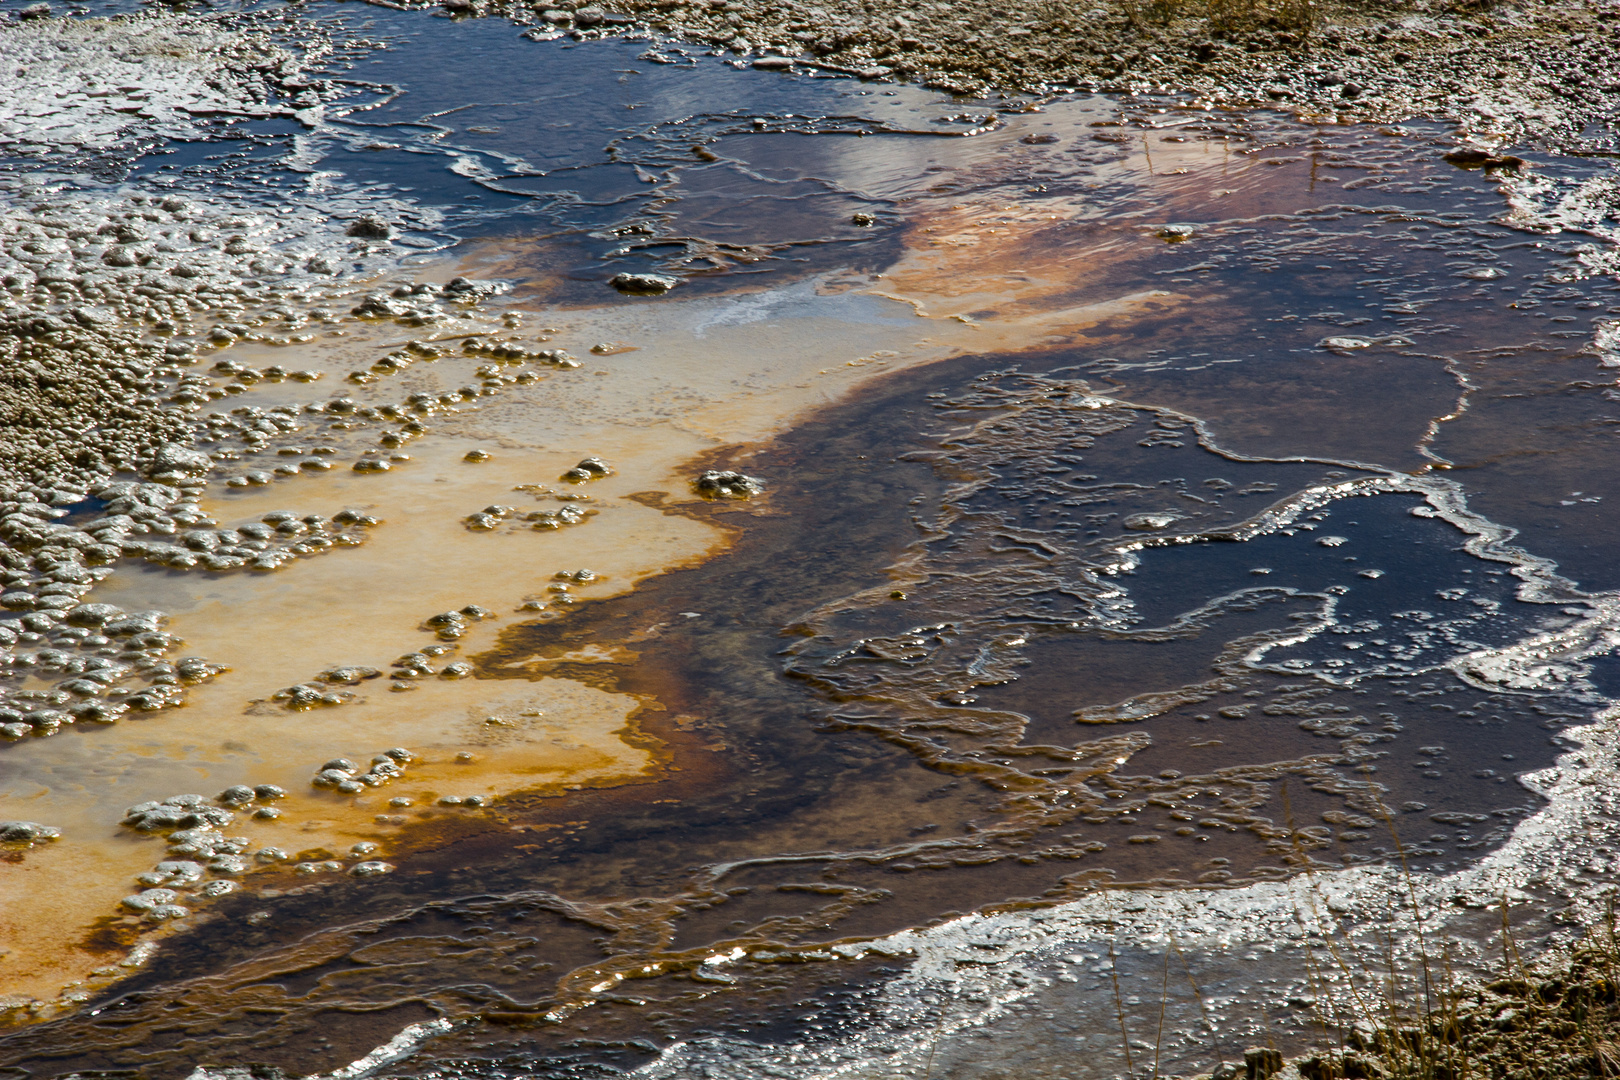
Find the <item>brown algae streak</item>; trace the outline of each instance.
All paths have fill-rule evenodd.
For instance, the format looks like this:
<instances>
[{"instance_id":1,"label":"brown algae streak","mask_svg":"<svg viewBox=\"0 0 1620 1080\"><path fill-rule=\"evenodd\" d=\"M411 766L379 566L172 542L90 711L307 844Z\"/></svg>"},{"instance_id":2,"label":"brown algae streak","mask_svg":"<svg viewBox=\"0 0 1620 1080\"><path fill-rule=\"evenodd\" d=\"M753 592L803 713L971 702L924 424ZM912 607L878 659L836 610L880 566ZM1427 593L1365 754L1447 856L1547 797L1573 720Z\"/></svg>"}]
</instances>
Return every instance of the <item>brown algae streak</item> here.
<instances>
[{"instance_id":1,"label":"brown algae streak","mask_svg":"<svg viewBox=\"0 0 1620 1080\"><path fill-rule=\"evenodd\" d=\"M60 906L81 932L99 925L131 883L95 897L82 881L153 878L128 923L152 925L256 866L281 889L280 851L296 886L345 871L384 876L409 849L412 825L482 815L486 801L654 778L668 757L633 728L669 695L628 692L627 669L701 609L669 611L631 635L567 642L518 680L509 654L494 692L478 657L631 599L630 589L711 557L733 539L723 518L661 509L697 499L694 462L721 446L728 466L765 476L765 496L729 508L755 519L792 506L761 442L881 371L977 349L1085 349L1128 342L1133 316L1184 299L1184 286L1109 291L1113 277L1067 278L1064 263L1125 248L1156 254L1186 237L1133 228L1065 247L1030 242L1060 216L1013 209L989 196L978 208L919 206L912 250L873 296L839 284L661 303L656 325L634 307L546 311L526 296L472 342L383 321L331 350L355 375L339 392L284 376L248 341L216 375L263 409L203 425L231 488L201 490L186 513L263 528L187 545L132 539L149 571L122 565L91 599L172 613L163 629L223 671L188 691L187 709L95 732L97 756L78 738L28 739L6 751L35 786L27 814L63 826L62 840L27 851L21 867L44 874L27 904ZM1380 825L1428 792L1373 770L1412 717L1396 699L1463 701L1468 722L1559 724L1541 700L1510 709L1446 668L1457 648L1396 674L1380 696L1300 650L1342 625L1334 586L1249 585L1146 624L1129 576L1158 551L1236 549L1281 534L1312 543L1329 503L1412 498L1397 509L1411 528L1460 529L1438 486L1368 484L1370 454L1290 462L1214 453L1205 427L1183 413L1128 404L1084 382L1007 380L949 393L937 416L954 434L922 453L955 486L881 584L819 606L798 622L806 640L788 666L830 701L828 725L898 746L927 769L885 763L912 797L894 834L833 850L812 822L733 846L754 848L669 890L611 902L512 896L499 913L556 916L551 973L531 983L532 944L520 934L491 948L486 967L521 969L529 1005L600 1000L624 980L676 972L725 986L727 963L812 955L828 936L871 934L1013 894L1053 902L1117 881L1239 883L1378 856ZM284 984L339 986L344 956L387 965L463 951L460 934L442 932L431 904L400 922L396 951L360 949L340 930L312 953L266 961ZM1112 665L1110 644L1162 649L1123 681L1155 691L1098 695L1079 674L1030 703L997 700L1041 653L1073 642L1084 664ZM1501 804L1494 775L1461 800L1428 858L1465 858L1528 810ZM172 851L109 823L148 799L194 836L169 835ZM61 986L61 925L38 938L39 995ZM724 747L724 726L683 710L668 727ZM1439 746L1415 784L1433 784L1464 748ZM607 961L575 932L587 925L614 935ZM1126 725L1075 743L1073 721ZM1177 649L1189 679L1166 678L1158 658ZM397 1027L419 1019L402 999L386 1014ZM1032 462L1051 474L997 473L1007 462ZM728 930L702 921L714 910L743 915ZM160 800L190 790L221 793L196 803ZM1267 507L1291 490L1311 493L1298 506Z\"/></svg>"},{"instance_id":2,"label":"brown algae streak","mask_svg":"<svg viewBox=\"0 0 1620 1080\"><path fill-rule=\"evenodd\" d=\"M691 462L712 446L756 442L878 372L946 356L988 336L970 320L919 320L920 311L884 298L791 285L785 293L665 302L655 329L633 308L533 311L527 298L506 307L502 323L436 326L431 300L467 287L460 278L449 287L405 285L363 301L341 331L300 349L303 368L289 373L286 347L250 332L192 381L199 445L213 457L206 469L184 458L179 489L132 490L90 525L147 566L121 567L89 599L149 615L163 647L208 658L177 711L95 732L94 741L30 738L10 748L15 816L52 821L64 840L26 859L20 894L27 905L51 902L65 917L48 926L21 918L10 929L11 991L47 998L97 967L100 982L123 973L81 942L121 904L137 919L176 919L247 873L334 873L402 852L401 827L522 790L554 790L637 778L656 766L646 749L623 742L642 700L565 682L490 693L468 661L511 616L555 618L577 600L618 595L649 575L713 554L724 532L626 496L657 489L693 498ZM140 891L164 853L106 825L143 802L269 784L289 797L255 811L248 837L212 838L198 877L188 868ZM370 758L397 746L413 756L397 777L356 799L310 781L347 759L359 788ZM1134 310L1132 299L1056 310L1035 320L1063 337ZM143 499L179 490L165 525ZM1008 342L1032 331L1028 317L1003 329ZM304 851L350 852L350 859L297 859ZM204 820L220 837L245 826ZM576 468L585 457L603 462L602 473ZM592 346L627 339L637 350ZM230 400L230 413L201 404ZM346 367L341 389L325 388Z\"/></svg>"}]
</instances>

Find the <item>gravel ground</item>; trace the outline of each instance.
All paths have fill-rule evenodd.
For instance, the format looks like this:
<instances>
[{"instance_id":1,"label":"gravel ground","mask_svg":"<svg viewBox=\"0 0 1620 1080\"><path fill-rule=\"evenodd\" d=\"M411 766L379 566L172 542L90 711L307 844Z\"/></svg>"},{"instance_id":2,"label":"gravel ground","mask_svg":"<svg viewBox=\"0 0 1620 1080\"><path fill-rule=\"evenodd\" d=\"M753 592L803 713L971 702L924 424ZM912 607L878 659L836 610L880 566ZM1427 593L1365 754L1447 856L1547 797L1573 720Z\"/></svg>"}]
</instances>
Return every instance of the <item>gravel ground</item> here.
<instances>
[{"instance_id":1,"label":"gravel ground","mask_svg":"<svg viewBox=\"0 0 1620 1080\"><path fill-rule=\"evenodd\" d=\"M614 0L610 5L541 1L532 7L504 0L441 0L452 16L502 15L582 38L615 34L637 27L729 50L760 68L815 65L969 94L993 92L1048 93L1057 90L1188 94L1215 105L1275 105L1330 119L1392 121L1418 116L1458 119L1481 142L1524 140L1569 144L1589 121L1620 103L1620 7L1612 4L1427 2L1401 7L1330 7L1307 0L1111 0L1101 7L1084 0L965 0L954 3L881 0Z\"/></svg>"}]
</instances>

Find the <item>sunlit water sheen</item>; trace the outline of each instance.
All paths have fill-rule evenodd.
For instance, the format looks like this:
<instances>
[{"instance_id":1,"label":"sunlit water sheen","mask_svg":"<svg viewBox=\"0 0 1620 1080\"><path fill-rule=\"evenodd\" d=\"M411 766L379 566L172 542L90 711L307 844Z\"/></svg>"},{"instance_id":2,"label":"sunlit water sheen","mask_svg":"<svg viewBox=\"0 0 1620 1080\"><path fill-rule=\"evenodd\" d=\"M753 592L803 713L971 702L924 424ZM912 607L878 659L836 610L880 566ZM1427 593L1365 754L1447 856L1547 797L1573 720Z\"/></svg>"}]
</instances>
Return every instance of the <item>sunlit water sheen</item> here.
<instances>
[{"instance_id":1,"label":"sunlit water sheen","mask_svg":"<svg viewBox=\"0 0 1620 1080\"><path fill-rule=\"evenodd\" d=\"M365 1062L385 1075L776 1074L1100 1076L1207 1069L1257 1039L1306 1040L1317 1003L1300 910L1378 927L1399 905L1399 862L1422 882L1425 918L1455 907L1463 966L1502 919L1481 906L1511 890L1527 942L1546 936L1545 916L1610 873L1605 823L1569 792L1608 752L1592 748L1528 785L1608 703L1614 567L1613 358L1598 346L1617 301L1592 235L1600 165L1537 158L1519 180L1450 167L1442 126L1365 130L1151 101L967 102L840 78L753 71L649 41L531 41L502 23L319 9L310 15L385 43L354 54L345 73L370 85L307 127L266 120L236 141L172 141L139 158L131 181L346 214L377 206L404 232L391 269L319 304L344 312L367 293L465 275L513 289L426 327L336 314L291 346L241 340L202 361L323 370L319 382L212 376L248 389L196 411L204 449L223 451L201 509L227 527L276 511L373 516L363 544L299 558L271 574L213 574L124 559L89 599L166 612L186 651L230 668L173 710L0 746L0 815L55 824L64 837L6 862L0 992L16 996L0 1062L32 1077L121 1068L160 1078L261 1063L305 1075ZM228 895L185 894L190 915L158 926L118 906L167 849L117 824L130 804L238 784L286 787L279 819L239 819L223 830L290 858L253 861ZM323 761L412 752L403 776L355 795L310 786ZM204 419L234 405L295 406L300 425L256 450ZM706 469L737 469L765 482L755 498L706 500L692 483ZM344 666L378 673L326 681L333 703L292 710L276 693ZM683 284L658 298L621 297L606 281L624 270L677 274ZM373 410L416 395L451 396L415 434ZM445 641L426 619L470 605L487 610ZM532 355L513 364L461 346L469 335ZM426 677L391 677L392 661L427 646ZM589 455L612 473L576 484L562 476ZM276 463L320 458L341 467L274 474ZM386 861L392 872L356 878L356 861Z\"/></svg>"}]
</instances>

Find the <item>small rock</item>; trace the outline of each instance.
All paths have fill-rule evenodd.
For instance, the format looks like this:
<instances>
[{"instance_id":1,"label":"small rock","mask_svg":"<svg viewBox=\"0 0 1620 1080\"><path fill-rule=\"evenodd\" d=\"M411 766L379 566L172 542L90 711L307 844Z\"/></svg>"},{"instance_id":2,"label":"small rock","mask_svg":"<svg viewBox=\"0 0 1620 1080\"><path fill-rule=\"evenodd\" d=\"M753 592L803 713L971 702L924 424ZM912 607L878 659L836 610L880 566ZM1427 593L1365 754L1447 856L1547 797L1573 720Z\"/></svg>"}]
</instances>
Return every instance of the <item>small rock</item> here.
<instances>
[{"instance_id":1,"label":"small rock","mask_svg":"<svg viewBox=\"0 0 1620 1080\"><path fill-rule=\"evenodd\" d=\"M1458 167L1468 169L1498 169L1515 170L1524 165L1523 159L1512 155L1496 155L1480 149L1466 148L1449 152L1444 155L1444 160Z\"/></svg>"},{"instance_id":2,"label":"small rock","mask_svg":"<svg viewBox=\"0 0 1620 1080\"><path fill-rule=\"evenodd\" d=\"M194 861L186 860L166 860L158 863L153 870L138 876L136 880L141 884L148 886L186 885L199 880L203 875L203 867Z\"/></svg>"},{"instance_id":3,"label":"small rock","mask_svg":"<svg viewBox=\"0 0 1620 1080\"><path fill-rule=\"evenodd\" d=\"M1334 351L1342 352L1369 348L1373 344L1370 340L1352 337L1329 337L1323 339L1318 343L1318 347Z\"/></svg>"},{"instance_id":4,"label":"small rock","mask_svg":"<svg viewBox=\"0 0 1620 1080\"><path fill-rule=\"evenodd\" d=\"M791 58L777 56L757 57L750 66L759 70L792 70L794 62Z\"/></svg>"},{"instance_id":5,"label":"small rock","mask_svg":"<svg viewBox=\"0 0 1620 1080\"><path fill-rule=\"evenodd\" d=\"M668 292L679 284L679 279L664 275L623 272L611 278L609 284L622 293L629 295L661 295Z\"/></svg>"},{"instance_id":6,"label":"small rock","mask_svg":"<svg viewBox=\"0 0 1620 1080\"><path fill-rule=\"evenodd\" d=\"M33 822L12 820L14 821L0 821L0 842L9 843L33 844L44 841L53 841L59 839L61 834L59 829Z\"/></svg>"},{"instance_id":7,"label":"small rock","mask_svg":"<svg viewBox=\"0 0 1620 1080\"><path fill-rule=\"evenodd\" d=\"M351 223L346 230L346 236L368 239L386 239L390 237L392 230L388 224L375 216L365 216Z\"/></svg>"},{"instance_id":8,"label":"small rock","mask_svg":"<svg viewBox=\"0 0 1620 1080\"><path fill-rule=\"evenodd\" d=\"M763 493L765 486L762 480L731 470L711 470L703 473L693 484L694 489L705 498L722 498L745 499Z\"/></svg>"},{"instance_id":9,"label":"small rock","mask_svg":"<svg viewBox=\"0 0 1620 1080\"><path fill-rule=\"evenodd\" d=\"M125 897L121 902L123 906L137 912L149 912L159 905L169 904L177 898L177 894L172 890L160 888L152 888L131 896Z\"/></svg>"},{"instance_id":10,"label":"small rock","mask_svg":"<svg viewBox=\"0 0 1620 1080\"><path fill-rule=\"evenodd\" d=\"M592 456L581 460L578 464L561 475L560 479L573 483L580 483L612 474L612 468L600 458Z\"/></svg>"},{"instance_id":11,"label":"small rock","mask_svg":"<svg viewBox=\"0 0 1620 1080\"><path fill-rule=\"evenodd\" d=\"M154 475L166 473L177 473L187 476L198 476L207 472L213 463L207 455L178 443L167 443L159 447L154 456L149 472Z\"/></svg>"},{"instance_id":12,"label":"small rock","mask_svg":"<svg viewBox=\"0 0 1620 1080\"><path fill-rule=\"evenodd\" d=\"M239 806L251 802L255 799L255 792L253 788L243 785L233 785L220 793L216 800L228 806L233 805Z\"/></svg>"}]
</instances>

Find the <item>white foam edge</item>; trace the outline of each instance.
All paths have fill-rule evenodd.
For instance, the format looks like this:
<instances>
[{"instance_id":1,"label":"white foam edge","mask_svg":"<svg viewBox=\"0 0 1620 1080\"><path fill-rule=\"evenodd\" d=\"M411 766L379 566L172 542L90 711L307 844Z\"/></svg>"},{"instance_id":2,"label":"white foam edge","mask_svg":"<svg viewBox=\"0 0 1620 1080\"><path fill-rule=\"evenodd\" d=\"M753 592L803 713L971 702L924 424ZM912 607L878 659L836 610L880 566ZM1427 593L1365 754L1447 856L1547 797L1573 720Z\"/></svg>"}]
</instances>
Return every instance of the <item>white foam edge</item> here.
<instances>
[{"instance_id":1,"label":"white foam edge","mask_svg":"<svg viewBox=\"0 0 1620 1080\"><path fill-rule=\"evenodd\" d=\"M304 1080L358 1080L407 1057L427 1041L463 1026L466 1022L442 1017L433 1020L415 1023L404 1028L386 1043L347 1065L326 1073L308 1075ZM252 1074L246 1068L231 1068L217 1069L204 1065L198 1065L186 1080L250 1080Z\"/></svg>"},{"instance_id":2,"label":"white foam edge","mask_svg":"<svg viewBox=\"0 0 1620 1080\"><path fill-rule=\"evenodd\" d=\"M880 988L871 1031L817 1045L770 1046L715 1038L676 1041L628 1076L657 1080L693 1075L786 1076L807 1080L904 1073L928 1055L943 1037L991 1023L1050 982L1035 970L1079 945L1109 941L1196 951L1306 949L1320 937L1341 940L1345 949L1374 948L1380 964L1412 964L1422 948L1419 929L1431 940L1457 931L1464 912L1494 904L1565 903L1577 927L1598 924L1612 895L1575 880L1582 870L1620 871L1620 860L1602 850L1620 843L1620 704L1605 701L1586 725L1562 730L1560 737L1575 745L1551 766L1519 777L1520 785L1547 801L1543 809L1519 822L1504 845L1462 870L1438 875L1387 864L1312 870L1285 880L1228 888L1116 888L1041 910L966 915L937 926L825 947L842 958L912 957L906 971ZM1561 629L1532 635L1508 647L1475 651L1438 666L1486 690L1517 690L1480 678L1486 670L1522 673L1556 664L1568 668L1620 644L1620 595L1580 593L1550 562L1508 544L1517 531L1468 511L1461 486L1443 478L1392 475L1309 488L1275 504L1238 528L1246 539L1275 530L1336 499L1396 492L1422 495L1435 513L1466 533L1465 550L1481 558L1510 563L1520 580L1520 599L1550 604L1580 599L1592 613ZM353 1080L404 1057L463 1022L445 1019L411 1026L357 1062L317 1080ZM966 1007L946 1016L936 1003L943 995ZM198 1071L189 1080L241 1080L231 1075ZM1133 550L1153 544L1150 539L1129 541ZM569 1014L590 1006L588 1000L572 1004Z\"/></svg>"},{"instance_id":3,"label":"white foam edge","mask_svg":"<svg viewBox=\"0 0 1620 1080\"><path fill-rule=\"evenodd\" d=\"M815 1046L771 1047L713 1039L676 1042L630 1075L655 1080L704 1072L793 1076L802 1080L905 1072L951 1033L991 1023L1048 982L1031 969L1081 944L1106 941L1197 950L1306 948L1312 936L1342 937L1346 948L1374 947L1381 963L1411 964L1424 948L1418 929L1431 939L1456 929L1457 912L1498 903L1527 903L1550 896L1566 904L1578 927L1597 924L1613 891L1597 891L1575 879L1580 869L1620 870L1604 850L1620 837L1620 704L1604 701L1588 723L1559 733L1575 746L1550 767L1520 776L1521 785L1547 801L1544 807L1518 824L1504 845L1463 870L1437 875L1386 864L1307 872L1285 880L1225 889L1106 889L1075 901L1036 911L964 916L939 926L829 947L849 960L874 955L915 957L907 971L881 988L872 1033ZM1235 530L1245 539L1282 528L1309 511L1339 498L1397 492L1420 494L1439 516L1469 535L1463 548L1477 557L1509 563L1520 580L1519 599L1543 603L1584 602L1592 613L1559 630L1534 634L1508 647L1473 651L1439 666L1482 689L1510 693L1547 679L1568 687L1582 658L1611 651L1620 643L1620 595L1580 593L1552 563L1508 544L1517 531L1470 512L1460 485L1438 477L1383 476L1308 489L1279 502ZM941 996L983 1004L947 1018L933 1002ZM1169 541L1154 538L1126 542L1131 551ZM873 1046L877 1041L899 1048L884 1054Z\"/></svg>"}]
</instances>

